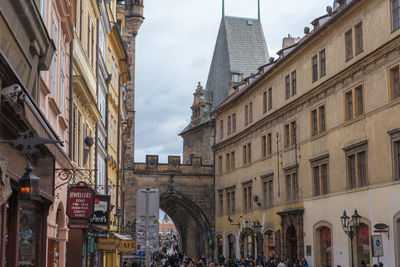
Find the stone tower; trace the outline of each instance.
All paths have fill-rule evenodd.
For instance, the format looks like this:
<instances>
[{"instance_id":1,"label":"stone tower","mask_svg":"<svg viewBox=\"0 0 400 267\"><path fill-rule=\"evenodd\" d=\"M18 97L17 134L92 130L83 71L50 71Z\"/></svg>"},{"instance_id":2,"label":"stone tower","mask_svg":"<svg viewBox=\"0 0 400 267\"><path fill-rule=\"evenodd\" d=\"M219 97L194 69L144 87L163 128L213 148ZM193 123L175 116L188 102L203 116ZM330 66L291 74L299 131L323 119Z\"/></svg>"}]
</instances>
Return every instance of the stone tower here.
<instances>
[{"instance_id":1,"label":"stone tower","mask_svg":"<svg viewBox=\"0 0 400 267\"><path fill-rule=\"evenodd\" d=\"M144 6L143 4L143 0L127 0L125 1L118 1L118 21L120 22L123 41L127 52L129 62L127 63L129 79L126 87L124 103L125 107L124 108L126 116L126 123L122 133L123 143L122 147L123 159L123 177L125 185L129 184L133 179L134 164L135 134L135 77L136 37L141 26L144 20L143 13ZM127 209L125 204L130 202L130 198L135 197L135 195L127 196L124 193L123 198L123 208Z\"/></svg>"}]
</instances>

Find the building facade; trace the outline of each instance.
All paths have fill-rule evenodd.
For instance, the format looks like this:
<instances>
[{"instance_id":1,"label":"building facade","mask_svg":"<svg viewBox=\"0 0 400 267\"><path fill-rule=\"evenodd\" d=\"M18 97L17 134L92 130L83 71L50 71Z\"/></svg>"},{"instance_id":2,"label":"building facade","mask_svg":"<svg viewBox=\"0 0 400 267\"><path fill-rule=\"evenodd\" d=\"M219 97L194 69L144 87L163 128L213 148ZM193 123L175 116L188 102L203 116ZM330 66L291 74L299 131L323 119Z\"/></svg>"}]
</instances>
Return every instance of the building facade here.
<instances>
[{"instance_id":1,"label":"building facade","mask_svg":"<svg viewBox=\"0 0 400 267\"><path fill-rule=\"evenodd\" d=\"M68 37L58 42L52 41L42 16L40 1L3 1L0 6L0 63L1 67L0 80L0 141L0 154L1 234L0 266L19 266L23 265L42 266L46 263L48 241L53 238L58 238L49 232L48 223L52 216L53 208L55 180L54 171L57 164L64 166L69 164L62 143L68 136L58 114L54 115L53 110L43 109L49 104L41 73L50 69L57 45L68 45ZM51 119L55 119L61 128L57 129L51 123ZM64 25L68 29L72 24L67 19ZM25 183L34 181L35 185ZM65 230L61 222L60 229ZM56 101L62 101L61 97Z\"/></svg>"},{"instance_id":2,"label":"building facade","mask_svg":"<svg viewBox=\"0 0 400 267\"><path fill-rule=\"evenodd\" d=\"M311 266L351 266L351 246L353 246L354 266L359 266L362 261L371 266L378 261L372 256L371 235L382 235L384 256L379 259L386 266L399 266L398 252L399 244L399 179L398 174L399 164L398 131L400 124L399 113L398 64L399 29L398 1L335 1L333 7L326 9L329 13L314 20L312 29L305 29L306 36L279 51L279 58L259 68L259 72L235 87L235 92L214 110L217 126L215 151L216 161L216 238L218 252L232 258L239 258L276 255L286 260L305 257ZM362 218L352 243L342 228L341 219L344 209L350 217L356 209ZM237 113L236 132L229 131L228 117Z\"/></svg>"}]
</instances>

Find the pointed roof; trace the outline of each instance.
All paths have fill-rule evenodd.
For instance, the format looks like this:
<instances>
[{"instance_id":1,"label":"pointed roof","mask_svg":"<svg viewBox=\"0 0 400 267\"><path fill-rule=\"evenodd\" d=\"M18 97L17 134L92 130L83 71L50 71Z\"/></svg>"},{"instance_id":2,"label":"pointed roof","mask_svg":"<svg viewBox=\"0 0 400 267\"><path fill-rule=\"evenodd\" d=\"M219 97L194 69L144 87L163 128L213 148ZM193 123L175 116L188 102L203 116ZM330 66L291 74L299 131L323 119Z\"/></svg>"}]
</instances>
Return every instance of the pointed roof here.
<instances>
[{"instance_id":1,"label":"pointed roof","mask_svg":"<svg viewBox=\"0 0 400 267\"><path fill-rule=\"evenodd\" d=\"M228 92L233 73L241 74L247 76L258 71L258 67L267 63L269 56L262 27L261 22L256 19L233 17L226 16L222 18L208 77L206 88L212 91L213 95L213 108L217 106L228 97Z\"/></svg>"}]
</instances>

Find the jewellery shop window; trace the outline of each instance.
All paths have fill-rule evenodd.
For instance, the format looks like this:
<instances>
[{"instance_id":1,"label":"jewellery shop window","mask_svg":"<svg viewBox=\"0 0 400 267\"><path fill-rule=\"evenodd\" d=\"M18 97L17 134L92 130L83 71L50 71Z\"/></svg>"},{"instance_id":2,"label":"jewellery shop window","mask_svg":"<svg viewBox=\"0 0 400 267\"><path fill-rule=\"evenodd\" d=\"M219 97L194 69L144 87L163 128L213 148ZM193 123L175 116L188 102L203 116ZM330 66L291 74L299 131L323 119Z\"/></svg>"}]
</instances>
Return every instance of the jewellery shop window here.
<instances>
[{"instance_id":1,"label":"jewellery shop window","mask_svg":"<svg viewBox=\"0 0 400 267\"><path fill-rule=\"evenodd\" d=\"M35 203L28 201L20 201L20 217L19 240L19 262L18 266L21 267L36 266L38 259L38 252L40 233L40 221L41 216L39 207Z\"/></svg>"}]
</instances>

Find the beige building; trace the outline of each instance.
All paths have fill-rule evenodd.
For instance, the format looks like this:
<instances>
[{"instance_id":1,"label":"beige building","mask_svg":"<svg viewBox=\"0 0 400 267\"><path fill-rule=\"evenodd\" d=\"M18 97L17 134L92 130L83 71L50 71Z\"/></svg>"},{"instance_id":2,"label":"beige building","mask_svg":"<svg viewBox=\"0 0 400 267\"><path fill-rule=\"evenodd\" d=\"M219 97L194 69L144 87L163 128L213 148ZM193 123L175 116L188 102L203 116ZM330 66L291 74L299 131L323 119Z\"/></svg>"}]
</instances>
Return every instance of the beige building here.
<instances>
[{"instance_id":1,"label":"beige building","mask_svg":"<svg viewBox=\"0 0 400 267\"><path fill-rule=\"evenodd\" d=\"M351 245L354 252L354 265L358 267L363 260L369 267L378 261L372 256L371 235L381 235L384 254L380 259L386 266L400 266L399 250L400 246L400 186L399 182L400 152L400 121L399 46L399 12L400 4L398 0L334 1L333 7L326 9L329 13L312 21L314 29L305 29L306 34L302 39L286 38L278 59L260 67L258 73L236 86L233 94L214 110L216 121L216 143L214 147L216 159L216 239L218 252L228 257L243 258L248 256L269 255L275 254L285 258L298 258L305 257L311 266L351 266ZM352 244L342 228L341 219L344 209L350 217L356 209L362 218ZM236 130L229 129L231 114L236 116Z\"/></svg>"}]
</instances>

